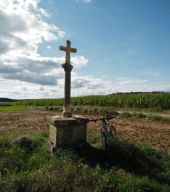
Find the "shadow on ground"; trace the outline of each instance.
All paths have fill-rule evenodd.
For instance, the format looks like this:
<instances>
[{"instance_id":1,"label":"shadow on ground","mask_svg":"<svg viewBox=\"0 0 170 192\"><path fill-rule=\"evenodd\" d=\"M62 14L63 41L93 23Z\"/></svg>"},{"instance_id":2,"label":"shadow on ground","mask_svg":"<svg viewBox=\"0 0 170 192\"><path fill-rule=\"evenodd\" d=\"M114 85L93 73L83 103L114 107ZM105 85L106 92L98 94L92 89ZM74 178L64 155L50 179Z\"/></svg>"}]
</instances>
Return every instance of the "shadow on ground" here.
<instances>
[{"instance_id":1,"label":"shadow on ground","mask_svg":"<svg viewBox=\"0 0 170 192\"><path fill-rule=\"evenodd\" d=\"M87 163L91 166L96 166L97 164L104 168L108 169L112 167L112 166L120 168L137 175L148 176L148 177L157 181L163 184L170 184L170 179L163 175L166 169L162 163L162 158L161 154L156 152L156 151L151 149L147 151L148 150L143 150L132 144L126 143L128 142L120 141L119 139L115 139L107 150L101 149L96 148L88 144L83 146L80 146L75 149L77 155L81 158Z\"/></svg>"}]
</instances>

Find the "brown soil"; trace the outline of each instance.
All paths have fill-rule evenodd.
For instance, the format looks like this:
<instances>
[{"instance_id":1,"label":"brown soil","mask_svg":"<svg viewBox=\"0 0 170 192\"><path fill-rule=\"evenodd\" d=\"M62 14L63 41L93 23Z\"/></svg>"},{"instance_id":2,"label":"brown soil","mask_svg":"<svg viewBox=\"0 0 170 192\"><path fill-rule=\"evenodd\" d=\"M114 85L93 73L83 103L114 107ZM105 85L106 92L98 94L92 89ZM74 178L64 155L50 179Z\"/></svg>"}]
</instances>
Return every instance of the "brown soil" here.
<instances>
[{"instance_id":1,"label":"brown soil","mask_svg":"<svg viewBox=\"0 0 170 192\"><path fill-rule=\"evenodd\" d=\"M151 121L143 119L116 119L118 120L114 120L114 124L117 130L118 134L119 135L124 139L128 140L140 145L150 145L156 147L154 148L164 149L170 151L170 124L163 123L154 121Z\"/></svg>"},{"instance_id":2,"label":"brown soil","mask_svg":"<svg viewBox=\"0 0 170 192\"><path fill-rule=\"evenodd\" d=\"M37 111L26 111L22 112L0 112L0 134L6 134L10 132L13 133L20 133L22 134L30 132L34 132L42 130L48 129L49 125L48 122L47 117L51 115L55 115L55 113L51 112L41 111L43 112Z\"/></svg>"},{"instance_id":3,"label":"brown soil","mask_svg":"<svg viewBox=\"0 0 170 192\"><path fill-rule=\"evenodd\" d=\"M163 149L170 152L170 124L163 123L151 121L143 119L124 119L118 118L111 121L111 122L115 127L117 131L118 137L129 141L134 143L138 145L150 145L156 148ZM42 130L48 130L49 126L47 117L50 116L56 115L56 112L36 111L26 111L24 112L0 112L0 135L4 134L13 133L17 134L32 133ZM89 123L88 127L94 129L99 130L99 123ZM97 118L92 116L89 118Z\"/></svg>"}]
</instances>

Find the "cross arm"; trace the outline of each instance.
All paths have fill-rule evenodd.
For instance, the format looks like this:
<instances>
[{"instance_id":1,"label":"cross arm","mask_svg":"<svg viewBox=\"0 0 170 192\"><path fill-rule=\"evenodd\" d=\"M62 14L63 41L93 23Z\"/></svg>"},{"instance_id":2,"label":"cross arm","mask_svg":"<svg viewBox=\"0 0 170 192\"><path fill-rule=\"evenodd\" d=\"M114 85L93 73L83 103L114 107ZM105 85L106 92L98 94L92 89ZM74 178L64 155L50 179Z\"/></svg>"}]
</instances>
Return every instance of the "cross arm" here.
<instances>
[{"instance_id":1,"label":"cross arm","mask_svg":"<svg viewBox=\"0 0 170 192\"><path fill-rule=\"evenodd\" d=\"M60 46L59 49L60 50L65 51L69 50L71 52L76 53L77 51L77 49L75 48L68 48L64 46Z\"/></svg>"},{"instance_id":2,"label":"cross arm","mask_svg":"<svg viewBox=\"0 0 170 192\"><path fill-rule=\"evenodd\" d=\"M77 51L77 49L76 48L72 48L71 47L70 52L76 53Z\"/></svg>"},{"instance_id":3,"label":"cross arm","mask_svg":"<svg viewBox=\"0 0 170 192\"><path fill-rule=\"evenodd\" d=\"M66 51L66 47L62 46L61 47L60 45L59 50Z\"/></svg>"}]
</instances>

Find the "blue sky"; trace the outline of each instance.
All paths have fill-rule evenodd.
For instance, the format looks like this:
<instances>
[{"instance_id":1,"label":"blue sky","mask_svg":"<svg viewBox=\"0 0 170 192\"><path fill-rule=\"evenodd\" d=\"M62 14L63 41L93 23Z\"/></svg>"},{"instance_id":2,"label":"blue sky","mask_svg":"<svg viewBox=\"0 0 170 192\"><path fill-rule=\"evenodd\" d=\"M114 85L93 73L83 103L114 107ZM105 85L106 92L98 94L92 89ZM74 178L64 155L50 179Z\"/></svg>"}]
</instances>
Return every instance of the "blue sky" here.
<instances>
[{"instance_id":1,"label":"blue sky","mask_svg":"<svg viewBox=\"0 0 170 192\"><path fill-rule=\"evenodd\" d=\"M115 78L124 77L133 78L142 78L153 81L166 81L170 80L170 29L170 1L166 0L110 0L106 1L102 0L95 0L90 3L76 2L73 0L59 0L57 1L45 1L41 3L44 8L49 10L52 15L50 22L55 23L67 32L66 33L65 39L72 39L73 45L77 46L79 52L89 59L88 67L80 72L83 74L90 73L97 76L100 75L105 75L112 80ZM55 48L50 51L53 56L56 55Z\"/></svg>"},{"instance_id":2,"label":"blue sky","mask_svg":"<svg viewBox=\"0 0 170 192\"><path fill-rule=\"evenodd\" d=\"M72 40L72 46L78 49L76 56L72 55L74 69L73 70L73 84L72 95L99 94L107 94L113 92L138 91L170 91L170 24L170 0L70 0L27 0L27 5L22 6L22 13L30 16L34 15L34 20L40 20L42 25L35 29L43 31L45 25L49 26L45 28L47 34L40 33L40 39L38 39L35 33L28 34L37 38L30 38L32 42L29 46L30 56L28 61L28 56L26 57L26 53L22 53L22 60L19 60L21 55L18 56L17 61L21 69L23 66L23 60L29 63L26 69L30 71L21 76L17 70L17 75L10 75L6 73L8 67L14 66L14 64L7 65L6 60L4 63L6 75L0 73L1 80L6 84L11 80L17 89L13 93L9 87L10 93L4 91L4 96L12 96L19 90L25 90L25 94L20 94L19 97L52 97L62 97L63 81L63 74L58 65L58 72L54 72L50 67L47 72L37 70L36 66L48 67L49 62L61 64L63 60L64 53L58 50L59 45L64 44L67 39ZM35 70L31 71L30 66L30 60L34 62ZM34 71L43 72L36 80ZM17 6L24 2L24 0L17 0ZM57 92L55 91L55 85L54 80L55 76L57 80L56 85ZM27 23L24 25L34 28L36 27ZM20 14L12 9L11 14ZM31 52L31 47L36 47L36 51ZM50 26L55 26L55 30L51 30ZM27 36L28 31L21 32ZM10 4L8 10L12 7ZM17 23L22 22L14 20ZM4 87L1 85L0 90ZM35 94L37 90L39 94Z\"/></svg>"}]
</instances>

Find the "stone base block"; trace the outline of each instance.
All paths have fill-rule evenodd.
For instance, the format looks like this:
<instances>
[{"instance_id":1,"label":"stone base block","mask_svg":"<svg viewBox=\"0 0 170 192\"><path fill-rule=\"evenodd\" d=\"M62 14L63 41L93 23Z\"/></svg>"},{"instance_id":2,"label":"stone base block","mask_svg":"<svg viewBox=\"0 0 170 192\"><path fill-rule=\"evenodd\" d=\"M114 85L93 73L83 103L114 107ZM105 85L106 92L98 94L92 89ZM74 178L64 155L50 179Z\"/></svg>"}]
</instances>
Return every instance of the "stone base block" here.
<instances>
[{"instance_id":1,"label":"stone base block","mask_svg":"<svg viewBox=\"0 0 170 192\"><path fill-rule=\"evenodd\" d=\"M51 145L51 149L54 150L58 148L69 148L73 147L77 145L86 143L86 132L87 124L89 120L88 119L81 116L66 117L60 116L55 116L50 118L50 129L49 138Z\"/></svg>"}]
</instances>

